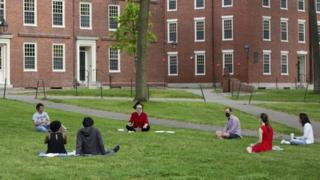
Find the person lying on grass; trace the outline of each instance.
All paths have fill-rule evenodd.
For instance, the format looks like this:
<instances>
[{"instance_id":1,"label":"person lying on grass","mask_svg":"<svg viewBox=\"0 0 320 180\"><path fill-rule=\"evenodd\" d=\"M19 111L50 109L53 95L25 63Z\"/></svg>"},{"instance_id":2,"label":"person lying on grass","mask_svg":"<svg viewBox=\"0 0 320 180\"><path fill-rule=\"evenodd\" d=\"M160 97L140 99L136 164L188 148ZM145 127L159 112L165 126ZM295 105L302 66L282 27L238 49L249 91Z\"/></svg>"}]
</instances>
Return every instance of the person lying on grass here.
<instances>
[{"instance_id":1,"label":"person lying on grass","mask_svg":"<svg viewBox=\"0 0 320 180\"><path fill-rule=\"evenodd\" d=\"M42 103L38 103L36 106L36 108L37 112L34 113L32 118L34 127L36 131L43 132L48 132L49 129L50 119L48 115L44 110L44 105Z\"/></svg>"},{"instance_id":2,"label":"person lying on grass","mask_svg":"<svg viewBox=\"0 0 320 180\"><path fill-rule=\"evenodd\" d=\"M50 124L50 128L51 132L47 135L46 135L44 143L48 145L47 146L48 148L46 153L55 153L66 154L67 152L64 145L67 143L67 137L64 133L64 128L62 128L62 125L60 121L52 121Z\"/></svg>"},{"instance_id":3,"label":"person lying on grass","mask_svg":"<svg viewBox=\"0 0 320 180\"><path fill-rule=\"evenodd\" d=\"M288 141L284 139L281 142L281 144L287 144L298 145L302 145L313 144L314 142L314 138L313 129L310 121L307 114L303 113L300 113L299 116L299 120L301 124L303 127L303 136L299 137L294 137L294 134L291 135L291 139Z\"/></svg>"},{"instance_id":4,"label":"person lying on grass","mask_svg":"<svg viewBox=\"0 0 320 180\"><path fill-rule=\"evenodd\" d=\"M133 107L136 111L131 114L131 117L127 126L126 127L127 130L130 131L140 131L146 132L150 130L150 125L149 123L147 114L144 112L143 111L143 104L142 104L139 102L137 102Z\"/></svg>"},{"instance_id":5,"label":"person lying on grass","mask_svg":"<svg viewBox=\"0 0 320 180\"><path fill-rule=\"evenodd\" d=\"M268 151L272 150L273 134L273 129L270 124L269 122L268 115L264 113L263 113L260 115L261 125L258 131L259 131L259 139L258 143L254 144L252 144L246 149L248 153L255 153Z\"/></svg>"},{"instance_id":6,"label":"person lying on grass","mask_svg":"<svg viewBox=\"0 0 320 180\"><path fill-rule=\"evenodd\" d=\"M77 132L76 147L76 154L79 155L104 155L115 152L118 152L121 146L117 145L115 146L112 151L105 150L105 149L102 137L100 132L98 128L93 127L94 122L92 118L86 116L83 120L83 128L79 129L78 134Z\"/></svg>"},{"instance_id":7,"label":"person lying on grass","mask_svg":"<svg viewBox=\"0 0 320 180\"><path fill-rule=\"evenodd\" d=\"M216 134L217 138L222 139L236 139L241 137L241 129L240 122L239 118L238 118L232 114L232 110L230 107L226 107L225 110L225 115L227 118L227 123L222 131L217 131Z\"/></svg>"}]
</instances>

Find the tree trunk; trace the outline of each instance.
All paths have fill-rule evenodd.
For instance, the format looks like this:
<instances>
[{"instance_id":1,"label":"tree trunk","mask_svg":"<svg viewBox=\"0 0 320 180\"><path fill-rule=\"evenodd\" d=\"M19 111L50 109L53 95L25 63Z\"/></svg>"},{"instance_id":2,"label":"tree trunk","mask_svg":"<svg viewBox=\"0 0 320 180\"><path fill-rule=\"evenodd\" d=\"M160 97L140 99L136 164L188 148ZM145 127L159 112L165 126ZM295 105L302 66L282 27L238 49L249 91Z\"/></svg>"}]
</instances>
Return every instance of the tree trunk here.
<instances>
[{"instance_id":1,"label":"tree trunk","mask_svg":"<svg viewBox=\"0 0 320 180\"><path fill-rule=\"evenodd\" d=\"M310 54L312 61L310 64L312 63L313 70L312 68L309 69L310 73L313 73L314 91L316 93L320 93L320 62L319 43L318 31L317 22L317 16L315 6L315 0L309 0L309 27L310 47Z\"/></svg>"},{"instance_id":2,"label":"tree trunk","mask_svg":"<svg viewBox=\"0 0 320 180\"><path fill-rule=\"evenodd\" d=\"M147 93L147 86L146 81L147 83L146 75L147 71L146 67L147 63L147 37L149 21L149 14L150 0L140 0L140 7L138 25L138 31L137 48L137 52L136 73L136 95L135 99L139 101L146 101L148 100Z\"/></svg>"}]
</instances>

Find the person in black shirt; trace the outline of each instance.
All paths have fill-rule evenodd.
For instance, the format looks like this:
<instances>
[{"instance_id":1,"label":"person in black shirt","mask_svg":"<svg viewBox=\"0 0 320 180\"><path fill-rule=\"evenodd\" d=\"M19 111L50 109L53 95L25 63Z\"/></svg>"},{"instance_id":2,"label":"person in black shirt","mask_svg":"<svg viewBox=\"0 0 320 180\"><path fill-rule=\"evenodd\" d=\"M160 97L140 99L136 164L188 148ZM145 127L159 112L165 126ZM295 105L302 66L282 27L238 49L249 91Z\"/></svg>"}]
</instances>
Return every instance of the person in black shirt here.
<instances>
[{"instance_id":1,"label":"person in black shirt","mask_svg":"<svg viewBox=\"0 0 320 180\"><path fill-rule=\"evenodd\" d=\"M62 132L64 131L61 125L61 122L59 121L52 121L50 124L50 128L51 132L45 136L45 144L47 144L48 148L46 153L55 153L66 154L67 152L64 146L67 142L67 136Z\"/></svg>"}]
</instances>

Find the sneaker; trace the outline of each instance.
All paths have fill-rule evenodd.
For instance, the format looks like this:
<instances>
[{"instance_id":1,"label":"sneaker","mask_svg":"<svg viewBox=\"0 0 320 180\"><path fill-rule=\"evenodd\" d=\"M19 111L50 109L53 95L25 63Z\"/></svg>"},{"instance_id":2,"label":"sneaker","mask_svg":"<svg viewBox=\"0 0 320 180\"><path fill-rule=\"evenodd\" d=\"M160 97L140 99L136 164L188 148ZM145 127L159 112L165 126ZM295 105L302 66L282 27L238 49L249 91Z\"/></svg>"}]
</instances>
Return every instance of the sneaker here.
<instances>
[{"instance_id":1,"label":"sneaker","mask_svg":"<svg viewBox=\"0 0 320 180\"><path fill-rule=\"evenodd\" d=\"M119 151L120 149L120 145L116 145L113 149L113 153L114 151L115 153Z\"/></svg>"},{"instance_id":2,"label":"sneaker","mask_svg":"<svg viewBox=\"0 0 320 180\"><path fill-rule=\"evenodd\" d=\"M290 142L285 140L284 138L280 143L283 144L290 144Z\"/></svg>"}]
</instances>

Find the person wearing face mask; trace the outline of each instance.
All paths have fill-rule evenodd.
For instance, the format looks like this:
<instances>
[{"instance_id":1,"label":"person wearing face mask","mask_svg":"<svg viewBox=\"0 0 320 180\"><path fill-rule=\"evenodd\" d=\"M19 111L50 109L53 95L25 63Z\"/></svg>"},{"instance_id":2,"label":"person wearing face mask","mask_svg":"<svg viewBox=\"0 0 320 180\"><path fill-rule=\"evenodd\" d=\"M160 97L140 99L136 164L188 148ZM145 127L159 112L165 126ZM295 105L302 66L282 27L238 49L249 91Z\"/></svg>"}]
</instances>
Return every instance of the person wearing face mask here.
<instances>
[{"instance_id":1,"label":"person wearing face mask","mask_svg":"<svg viewBox=\"0 0 320 180\"><path fill-rule=\"evenodd\" d=\"M142 104L139 102L137 102L133 107L136 111L131 114L131 119L130 117L129 123L126 127L127 130L130 131L135 131L140 130L146 132L150 130L150 125L149 123L147 114L144 112L143 111L143 104Z\"/></svg>"},{"instance_id":2,"label":"person wearing face mask","mask_svg":"<svg viewBox=\"0 0 320 180\"><path fill-rule=\"evenodd\" d=\"M222 139L236 139L241 137L241 129L240 122L239 118L238 118L232 114L232 110L230 107L226 107L225 110L225 115L227 118L227 123L222 131L217 131L216 134L217 138Z\"/></svg>"}]
</instances>

